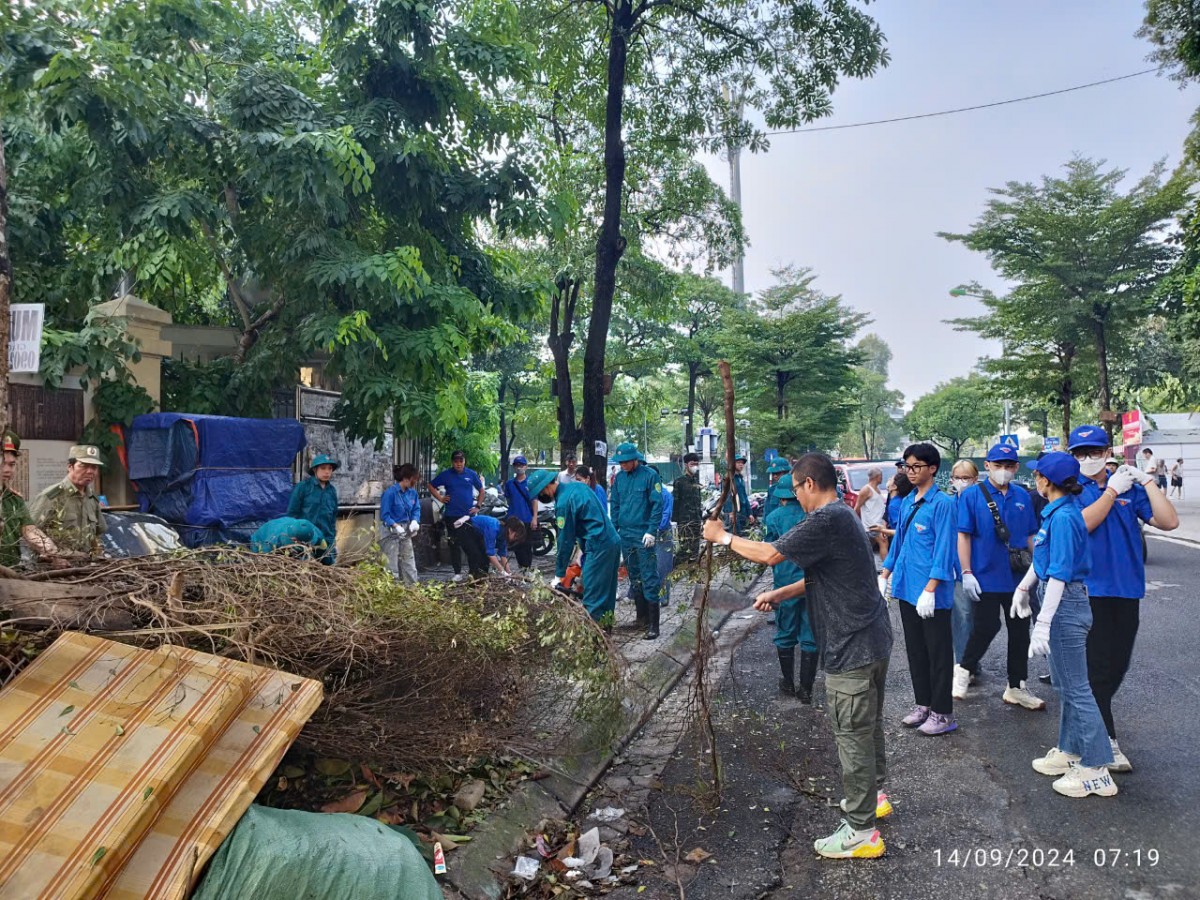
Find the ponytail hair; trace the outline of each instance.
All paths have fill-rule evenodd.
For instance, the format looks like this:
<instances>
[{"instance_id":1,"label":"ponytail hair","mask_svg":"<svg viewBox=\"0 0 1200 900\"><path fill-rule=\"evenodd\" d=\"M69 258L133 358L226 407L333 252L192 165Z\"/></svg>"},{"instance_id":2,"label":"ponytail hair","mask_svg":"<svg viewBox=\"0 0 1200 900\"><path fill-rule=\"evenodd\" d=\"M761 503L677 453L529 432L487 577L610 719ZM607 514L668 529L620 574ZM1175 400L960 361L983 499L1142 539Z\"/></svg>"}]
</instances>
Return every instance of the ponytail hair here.
<instances>
[{"instance_id":1,"label":"ponytail hair","mask_svg":"<svg viewBox=\"0 0 1200 900\"><path fill-rule=\"evenodd\" d=\"M1083 486L1079 484L1076 476L1071 476L1063 480L1061 484L1055 485L1066 494L1072 496L1077 496L1081 494L1083 490Z\"/></svg>"}]
</instances>

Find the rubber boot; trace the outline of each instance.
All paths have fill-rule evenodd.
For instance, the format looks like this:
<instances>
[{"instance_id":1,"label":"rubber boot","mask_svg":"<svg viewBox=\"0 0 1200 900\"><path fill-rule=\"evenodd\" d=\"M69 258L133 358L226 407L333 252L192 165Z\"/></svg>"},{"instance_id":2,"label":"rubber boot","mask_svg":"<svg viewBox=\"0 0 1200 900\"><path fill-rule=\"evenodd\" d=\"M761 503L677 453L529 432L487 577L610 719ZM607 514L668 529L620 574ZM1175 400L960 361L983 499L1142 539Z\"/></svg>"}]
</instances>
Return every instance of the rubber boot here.
<instances>
[{"instance_id":1,"label":"rubber boot","mask_svg":"<svg viewBox=\"0 0 1200 900\"><path fill-rule=\"evenodd\" d=\"M659 638L660 634L660 619L661 605L652 603L646 602L648 615L648 626L645 635L645 639L652 640Z\"/></svg>"},{"instance_id":2,"label":"rubber boot","mask_svg":"<svg viewBox=\"0 0 1200 900\"><path fill-rule=\"evenodd\" d=\"M801 651L799 683L795 692L803 704L812 704L812 693L818 666L818 653Z\"/></svg>"},{"instance_id":3,"label":"rubber boot","mask_svg":"<svg viewBox=\"0 0 1200 900\"><path fill-rule=\"evenodd\" d=\"M781 672L781 677L779 683L779 689L782 694L789 696L794 696L796 692L794 684L795 664L795 648L777 649Z\"/></svg>"},{"instance_id":4,"label":"rubber boot","mask_svg":"<svg viewBox=\"0 0 1200 900\"><path fill-rule=\"evenodd\" d=\"M638 597L635 599L636 619L634 624L634 628L639 630L647 627L649 623L649 604L645 599Z\"/></svg>"}]
</instances>

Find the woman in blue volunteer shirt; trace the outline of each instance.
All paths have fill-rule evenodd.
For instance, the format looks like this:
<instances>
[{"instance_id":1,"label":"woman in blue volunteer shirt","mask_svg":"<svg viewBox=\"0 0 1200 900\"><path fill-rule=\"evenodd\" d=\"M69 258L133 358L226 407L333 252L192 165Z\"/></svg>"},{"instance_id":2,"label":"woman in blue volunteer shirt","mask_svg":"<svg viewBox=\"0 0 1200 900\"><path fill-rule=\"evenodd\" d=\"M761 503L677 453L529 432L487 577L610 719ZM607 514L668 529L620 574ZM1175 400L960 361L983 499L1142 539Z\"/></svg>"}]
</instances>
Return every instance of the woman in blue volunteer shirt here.
<instances>
[{"instance_id":1,"label":"woman in blue volunteer shirt","mask_svg":"<svg viewBox=\"0 0 1200 900\"><path fill-rule=\"evenodd\" d=\"M1111 772L1131 772L1131 763L1118 744L1111 704L1129 667L1139 624L1139 607L1145 592L1145 571L1141 530L1142 522L1167 532L1179 526L1178 514L1152 476L1131 466L1119 465L1110 475L1107 466L1110 451L1108 433L1098 425L1083 425L1070 432L1068 450L1080 464L1083 492L1078 501L1090 535L1093 563L1087 582L1093 620L1087 647L1088 673L1092 691L1105 723L1114 757Z\"/></svg>"},{"instance_id":2,"label":"woman in blue volunteer shirt","mask_svg":"<svg viewBox=\"0 0 1200 900\"><path fill-rule=\"evenodd\" d=\"M1033 769L1042 774L1059 776L1053 783L1054 791L1070 797L1114 796L1118 789L1107 768L1114 760L1101 715L1088 681L1087 658L1088 633L1092 624L1092 612L1084 580L1091 570L1092 556L1087 529L1076 498L1081 492L1079 463L1069 453L1052 452L1026 465L1036 473L1036 488L1048 501L1034 544L1033 563L1014 593L1010 615L1027 619L1032 613L1029 591L1037 585L1042 603L1030 636L1030 656L1049 653L1053 684L1060 694L1061 704L1058 742L1045 756L1032 760Z\"/></svg>"},{"instance_id":3,"label":"woman in blue volunteer shirt","mask_svg":"<svg viewBox=\"0 0 1200 900\"><path fill-rule=\"evenodd\" d=\"M920 733L931 737L956 731L951 692L952 671L954 663L951 627L954 587L957 577L957 535L954 498L940 491L934 481L942 458L934 445L920 442L904 449L905 469L915 489L903 502L898 530L879 575L878 589L885 598L890 584L892 596L901 601L900 612L916 706L901 721L907 727L917 727Z\"/></svg>"},{"instance_id":4,"label":"woman in blue volunteer shirt","mask_svg":"<svg viewBox=\"0 0 1200 900\"><path fill-rule=\"evenodd\" d=\"M538 501L529 494L527 480L527 459L521 454L512 459L513 476L503 484L503 492L508 504L508 515L519 519L529 531L535 527L538 510ZM532 541L526 540L513 546L513 553L519 565L524 569L532 568Z\"/></svg>"}]
</instances>

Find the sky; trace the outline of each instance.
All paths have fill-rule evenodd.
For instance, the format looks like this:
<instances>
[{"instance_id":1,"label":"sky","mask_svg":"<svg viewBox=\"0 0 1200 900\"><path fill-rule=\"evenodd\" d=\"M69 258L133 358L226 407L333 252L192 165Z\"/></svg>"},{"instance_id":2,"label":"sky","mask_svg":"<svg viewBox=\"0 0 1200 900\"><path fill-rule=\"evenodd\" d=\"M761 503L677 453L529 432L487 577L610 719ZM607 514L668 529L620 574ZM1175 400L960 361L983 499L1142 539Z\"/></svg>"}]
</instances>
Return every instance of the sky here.
<instances>
[{"instance_id":1,"label":"sky","mask_svg":"<svg viewBox=\"0 0 1200 900\"><path fill-rule=\"evenodd\" d=\"M983 256L937 237L937 231L966 231L984 209L989 188L1057 173L1076 154L1105 160L1114 168L1128 169L1130 181L1145 174L1159 158L1176 165L1200 92L1152 74L1060 96L939 118L829 132L774 136L768 153L742 156L743 219L751 241L745 259L746 289L754 293L773 284L771 270L790 264L811 267L819 276L815 286L872 317L870 327L892 347L891 383L905 394L906 406L941 382L970 372L981 356L999 353L999 346L955 330L942 320L979 312L978 301L948 296L951 287L974 280L999 291L1004 288ZM1144 10L1137 0L883 0L868 7L885 32L892 63L870 80L844 82L833 96L834 114L815 125L841 124L936 111L1055 90L1147 69L1148 43L1135 37ZM716 158L705 160L715 180L727 186L728 163Z\"/></svg>"}]
</instances>

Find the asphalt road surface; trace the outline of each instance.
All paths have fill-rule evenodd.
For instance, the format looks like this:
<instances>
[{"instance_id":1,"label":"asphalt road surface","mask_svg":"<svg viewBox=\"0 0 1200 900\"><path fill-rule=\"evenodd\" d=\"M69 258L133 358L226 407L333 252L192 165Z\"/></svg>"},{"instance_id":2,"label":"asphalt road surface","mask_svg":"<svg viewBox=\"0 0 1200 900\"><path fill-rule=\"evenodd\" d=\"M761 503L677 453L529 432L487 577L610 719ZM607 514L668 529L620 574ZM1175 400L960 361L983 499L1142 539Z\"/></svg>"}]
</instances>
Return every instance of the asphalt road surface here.
<instances>
[{"instance_id":1,"label":"asphalt road surface","mask_svg":"<svg viewBox=\"0 0 1200 900\"><path fill-rule=\"evenodd\" d=\"M880 826L889 851L883 859L867 861L823 861L810 849L813 839L834 831L840 787L832 738L823 712L777 696L772 628L764 621L748 633L723 684L715 712L726 779L721 806L715 813L706 805L696 734L688 734L664 770L645 816L652 828L634 842L639 855L660 861L640 897L732 898L848 897L863 898L1122 898L1128 900L1200 898L1200 843L1194 839L1200 794L1200 653L1200 547L1151 538L1148 586L1132 668L1114 705L1121 744L1136 770L1117 777L1119 796L1071 799L1053 793L1050 778L1034 773L1029 764L1057 740L1058 701L1051 687L1034 683L1034 690L1049 700L1049 712L1033 712L1003 705L1005 632L1001 631L984 661L982 682L955 708L961 728L953 735L929 739L897 725L913 701L897 612L893 610L896 641L889 677L887 736L890 770L888 789L896 812Z\"/></svg>"}]
</instances>

